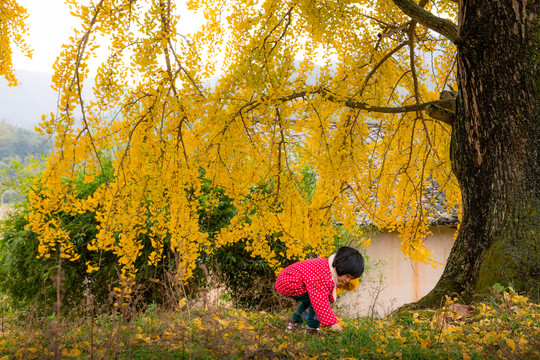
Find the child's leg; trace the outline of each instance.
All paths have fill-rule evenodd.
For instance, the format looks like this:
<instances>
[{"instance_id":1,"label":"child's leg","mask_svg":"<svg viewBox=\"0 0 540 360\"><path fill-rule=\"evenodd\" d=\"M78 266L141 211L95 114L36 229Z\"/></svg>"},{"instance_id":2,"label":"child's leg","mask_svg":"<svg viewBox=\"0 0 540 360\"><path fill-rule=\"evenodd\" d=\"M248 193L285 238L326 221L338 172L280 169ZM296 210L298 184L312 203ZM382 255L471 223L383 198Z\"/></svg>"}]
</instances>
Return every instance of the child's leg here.
<instances>
[{"instance_id":1,"label":"child's leg","mask_svg":"<svg viewBox=\"0 0 540 360\"><path fill-rule=\"evenodd\" d=\"M307 292L299 296L292 297L292 298L301 302L294 314L292 318L294 323L299 323L302 319L301 314L308 308L308 317L306 323L306 325L312 328L320 328L320 321L317 319L315 319L315 312L312 305Z\"/></svg>"},{"instance_id":2,"label":"child's leg","mask_svg":"<svg viewBox=\"0 0 540 360\"><path fill-rule=\"evenodd\" d=\"M294 299L300 302L300 303L296 311L292 314L292 319L294 323L300 323L303 319L301 314L311 305L308 294L306 293L299 296L297 296L291 297Z\"/></svg>"},{"instance_id":3,"label":"child's leg","mask_svg":"<svg viewBox=\"0 0 540 360\"><path fill-rule=\"evenodd\" d=\"M319 328L320 326L320 321L317 319L315 319L315 312L312 305L310 304L308 312L308 317L306 323L307 326L311 328Z\"/></svg>"}]
</instances>

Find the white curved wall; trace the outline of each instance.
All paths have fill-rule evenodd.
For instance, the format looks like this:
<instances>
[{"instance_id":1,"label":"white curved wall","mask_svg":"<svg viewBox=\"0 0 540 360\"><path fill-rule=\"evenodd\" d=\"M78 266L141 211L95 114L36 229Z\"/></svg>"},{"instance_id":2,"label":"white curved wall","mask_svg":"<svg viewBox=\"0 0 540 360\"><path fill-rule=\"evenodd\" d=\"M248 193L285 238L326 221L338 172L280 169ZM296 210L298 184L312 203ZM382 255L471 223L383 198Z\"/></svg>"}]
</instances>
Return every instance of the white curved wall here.
<instances>
[{"instance_id":1,"label":"white curved wall","mask_svg":"<svg viewBox=\"0 0 540 360\"><path fill-rule=\"evenodd\" d=\"M368 256L366 263L367 269L363 276L359 287L355 291L339 296L336 306L338 314L344 317L354 317L365 316L384 317L400 306L418 300L425 295L435 286L441 275L454 242L455 227L441 226L431 228L433 234L428 236L424 242L432 253L431 258L441 265L436 268L426 264L413 261L405 260L400 248L400 241L396 233L384 232L373 237L370 246L365 250Z\"/></svg>"}]
</instances>

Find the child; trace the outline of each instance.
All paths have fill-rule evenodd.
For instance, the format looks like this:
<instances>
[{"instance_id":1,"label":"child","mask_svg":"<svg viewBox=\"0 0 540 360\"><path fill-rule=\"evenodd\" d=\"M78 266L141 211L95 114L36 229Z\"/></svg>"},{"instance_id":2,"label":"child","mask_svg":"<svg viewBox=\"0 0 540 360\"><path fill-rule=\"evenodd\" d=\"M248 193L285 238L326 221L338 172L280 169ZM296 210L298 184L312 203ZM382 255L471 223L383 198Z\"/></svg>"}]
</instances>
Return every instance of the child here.
<instances>
[{"instance_id":1,"label":"child","mask_svg":"<svg viewBox=\"0 0 540 360\"><path fill-rule=\"evenodd\" d=\"M301 314L308 308L308 315L306 323L306 331L319 331L321 326L329 326L332 331L343 331L329 304L336 300L337 288L344 286L352 280L360 277L364 269L364 263L362 255L355 249L350 247L340 247L337 252L328 258L309 259L295 263L287 267L278 275L275 286L277 292L282 295L291 297L301 303L289 320L286 331L296 328L302 320Z\"/></svg>"}]
</instances>

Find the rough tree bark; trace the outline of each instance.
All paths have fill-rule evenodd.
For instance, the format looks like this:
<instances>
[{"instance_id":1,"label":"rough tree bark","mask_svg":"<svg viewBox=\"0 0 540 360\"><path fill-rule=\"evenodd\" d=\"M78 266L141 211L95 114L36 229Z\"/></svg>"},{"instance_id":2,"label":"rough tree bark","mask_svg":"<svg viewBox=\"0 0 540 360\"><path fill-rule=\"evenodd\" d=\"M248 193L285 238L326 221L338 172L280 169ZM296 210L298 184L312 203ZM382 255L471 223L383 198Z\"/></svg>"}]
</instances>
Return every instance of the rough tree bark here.
<instances>
[{"instance_id":1,"label":"rough tree bark","mask_svg":"<svg viewBox=\"0 0 540 360\"><path fill-rule=\"evenodd\" d=\"M460 4L458 30L458 75L459 91L457 107L457 117L452 130L452 167L462 189L463 213L461 226L442 277L430 296L445 291L457 291L485 292L495 283L509 285L538 298L538 281L540 277L539 212L539 144L540 125L539 52L540 30L538 17L539 5L537 0L512 1L500 0L484 1L480 0L472 1L462 0Z\"/></svg>"},{"instance_id":2,"label":"rough tree bark","mask_svg":"<svg viewBox=\"0 0 540 360\"><path fill-rule=\"evenodd\" d=\"M496 283L511 287L539 299L540 257L539 223L540 153L540 39L539 0L460 0L457 37L454 41L458 50L458 94L456 116L452 131L451 154L452 169L458 179L462 192L462 223L442 276L434 289L412 307L425 307L439 304L442 295L450 293L466 294L485 293Z\"/></svg>"}]
</instances>

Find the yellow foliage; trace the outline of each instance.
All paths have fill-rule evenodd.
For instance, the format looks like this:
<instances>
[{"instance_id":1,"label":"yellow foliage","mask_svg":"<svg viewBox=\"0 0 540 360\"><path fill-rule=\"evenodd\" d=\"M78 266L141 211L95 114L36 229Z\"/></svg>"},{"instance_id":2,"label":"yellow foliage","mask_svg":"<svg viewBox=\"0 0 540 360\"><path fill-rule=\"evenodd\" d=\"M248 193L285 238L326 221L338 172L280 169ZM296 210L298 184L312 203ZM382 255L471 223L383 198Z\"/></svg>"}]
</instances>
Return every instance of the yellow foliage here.
<instances>
[{"instance_id":1,"label":"yellow foliage","mask_svg":"<svg viewBox=\"0 0 540 360\"><path fill-rule=\"evenodd\" d=\"M13 65L12 60L13 50L12 45L15 45L25 56L32 57L32 51L26 42L25 38L28 34L28 28L25 22L28 15L26 9L18 4L17 0L2 0L0 3L0 76L5 78L8 82L8 86L14 86L18 84L17 80L13 71Z\"/></svg>"},{"instance_id":2,"label":"yellow foliage","mask_svg":"<svg viewBox=\"0 0 540 360\"><path fill-rule=\"evenodd\" d=\"M267 239L279 232L289 259L302 259L308 247L322 255L331 254L337 223L355 237L362 234L357 222L360 212L375 226L400 232L403 253L413 260L429 262L430 253L422 241L429 233L428 218L434 215L425 208L427 189L435 184L445 193L447 207L455 207L461 202L458 186L449 166L449 127L429 119L421 112L385 112L379 109L394 109L435 100L439 91L450 85L454 74L454 45L423 27L408 23L409 19L389 1L294 1L260 0L247 7L245 1L190 0L189 7L205 17L203 27L190 35L177 33L177 24L190 15L178 12L174 1L119 2L110 0L88 5L69 0L72 13L80 22L54 65L54 86L60 93L58 114L42 119L41 132L55 135L56 146L43 177L30 195L33 211L28 215L29 227L40 236L40 253L46 257L60 247L65 258L76 259L71 240L59 220L60 215L95 210L100 232L87 248L93 251L109 251L117 256L125 280L135 275L134 263L141 253L140 235L149 232L154 250L147 260L150 265L160 261L165 238L179 255L178 272L180 281L190 278L200 251L246 239L248 251L268 261L278 272L280 265ZM201 172L215 187L223 189L236 208L236 215L211 243L199 227L198 216ZM87 182L100 172L103 153L113 156L115 179L99 188L91 197L81 198L70 184L79 170L84 168ZM109 51L91 79L88 59L95 56L98 47ZM316 175L316 186L309 195L301 173L309 166ZM435 0L438 9L450 18L456 17L456 3ZM83 87L93 86L93 101L87 101L81 96ZM79 122L74 115L79 112L84 115ZM196 196L186 197L186 188Z\"/></svg>"}]
</instances>

